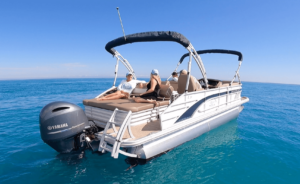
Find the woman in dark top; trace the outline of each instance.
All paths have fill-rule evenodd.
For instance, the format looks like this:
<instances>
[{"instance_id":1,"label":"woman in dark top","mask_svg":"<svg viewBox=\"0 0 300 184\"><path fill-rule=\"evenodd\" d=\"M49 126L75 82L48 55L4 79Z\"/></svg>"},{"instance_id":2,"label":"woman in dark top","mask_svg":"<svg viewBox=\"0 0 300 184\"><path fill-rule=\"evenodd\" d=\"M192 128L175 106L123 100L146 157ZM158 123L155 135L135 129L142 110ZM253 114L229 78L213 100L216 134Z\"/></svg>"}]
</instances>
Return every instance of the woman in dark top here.
<instances>
[{"instance_id":1,"label":"woman in dark top","mask_svg":"<svg viewBox=\"0 0 300 184\"><path fill-rule=\"evenodd\" d=\"M157 69L153 69L151 73L150 80L148 83L140 83L140 86L141 88L147 86L147 91L144 93L140 94L140 97L138 97L134 98L135 102L144 103L152 103L156 105L158 105L160 104L156 101L158 96L158 92L160 88L161 83L161 79L160 79L158 70Z\"/></svg>"}]
</instances>

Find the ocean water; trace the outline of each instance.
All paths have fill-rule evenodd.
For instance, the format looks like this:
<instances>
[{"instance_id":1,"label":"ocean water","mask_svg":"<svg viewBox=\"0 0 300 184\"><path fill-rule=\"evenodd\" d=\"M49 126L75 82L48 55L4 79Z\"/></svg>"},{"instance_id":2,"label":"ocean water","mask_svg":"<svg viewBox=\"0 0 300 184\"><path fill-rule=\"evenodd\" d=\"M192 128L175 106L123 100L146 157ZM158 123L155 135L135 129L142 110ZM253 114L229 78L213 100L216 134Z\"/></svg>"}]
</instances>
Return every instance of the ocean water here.
<instances>
[{"instance_id":1,"label":"ocean water","mask_svg":"<svg viewBox=\"0 0 300 184\"><path fill-rule=\"evenodd\" d=\"M39 112L47 104L54 101L68 101L83 107L82 99L92 98L112 85L113 79L53 79L49 80L28 80L0 81L0 183L44 183L108 183L252 183L300 183L300 86L294 85L255 83L243 82L242 95L250 98L250 102L244 105L245 107L239 117L226 124L176 148L144 165L140 165L126 171L129 165L125 164L125 157L120 155L119 159L112 159L109 154L102 155L94 154L88 151L81 157L60 155L41 140L39 129Z\"/></svg>"}]
</instances>

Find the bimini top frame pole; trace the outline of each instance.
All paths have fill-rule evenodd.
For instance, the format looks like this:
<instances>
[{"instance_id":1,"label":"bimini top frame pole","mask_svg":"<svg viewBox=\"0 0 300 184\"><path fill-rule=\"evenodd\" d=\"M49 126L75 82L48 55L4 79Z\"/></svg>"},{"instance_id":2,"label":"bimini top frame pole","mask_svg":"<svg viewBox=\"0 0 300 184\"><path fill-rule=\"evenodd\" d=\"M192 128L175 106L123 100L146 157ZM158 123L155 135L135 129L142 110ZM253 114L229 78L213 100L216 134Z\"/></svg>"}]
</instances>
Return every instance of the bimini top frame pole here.
<instances>
[{"instance_id":1,"label":"bimini top frame pole","mask_svg":"<svg viewBox=\"0 0 300 184\"><path fill-rule=\"evenodd\" d=\"M190 57L192 56L196 62L203 76L206 87L207 89L208 87L208 82L205 69L202 61L201 58L193 47L191 43L187 49L189 50L189 53L188 53ZM191 58L190 59L191 61ZM181 65L181 62L180 63Z\"/></svg>"},{"instance_id":2,"label":"bimini top frame pole","mask_svg":"<svg viewBox=\"0 0 300 184\"><path fill-rule=\"evenodd\" d=\"M115 76L113 86L115 86L117 76L118 70L118 65L119 61L121 61L127 69L128 71L133 73L133 79L137 80L136 79L136 76L133 69L130 64L120 53L115 50L114 51L114 56L116 57L117 61L115 68Z\"/></svg>"},{"instance_id":3,"label":"bimini top frame pole","mask_svg":"<svg viewBox=\"0 0 300 184\"><path fill-rule=\"evenodd\" d=\"M236 71L234 76L230 84L231 86L233 82L238 76L239 82L240 84L241 82L239 74L239 70L241 66L243 58L243 56L241 52L237 51L230 50L216 49L211 49L209 50L201 50L197 51L197 55L204 54L213 53L230 54L237 55L238 57L239 65L237 71ZM184 54L180 59L179 63L178 63L176 68L175 71L175 73L178 67L183 61L186 57L190 55L190 51L189 53ZM200 56L199 58L201 59ZM201 62L202 64L202 61Z\"/></svg>"},{"instance_id":4,"label":"bimini top frame pole","mask_svg":"<svg viewBox=\"0 0 300 184\"><path fill-rule=\"evenodd\" d=\"M117 58L117 61L121 61L130 72L134 72L128 61L121 56L114 48L115 47L131 43L139 42L143 42L164 41L171 41L179 43L187 49L191 55L195 60L199 67L204 79L207 87L207 82L206 73L201 59L200 57L195 50L190 42L186 37L179 33L170 31L159 31L157 32L145 32L128 35L126 35L126 40L125 37L120 37L107 43L105 47L106 50L110 53ZM117 70L117 63L115 73L115 78L116 80ZM136 78L135 76L134 74L134 78ZM115 86L115 81L114 84Z\"/></svg>"},{"instance_id":5,"label":"bimini top frame pole","mask_svg":"<svg viewBox=\"0 0 300 184\"><path fill-rule=\"evenodd\" d=\"M177 72L177 70L179 66L182 62L184 58L188 56L190 57L189 64L188 63L189 67L191 63L191 57L193 57L199 68L203 76L206 87L207 89L208 83L208 82L205 69L201 58L198 54L194 48L190 42L190 44L186 49L190 52L186 54L184 54L185 57L181 59L178 63L174 71L175 72ZM170 76L171 78L172 76L173 75L169 76L167 80L169 80ZM188 73L190 73L191 72L189 68L188 71L189 69ZM190 75L189 75L187 79L188 81Z\"/></svg>"}]
</instances>

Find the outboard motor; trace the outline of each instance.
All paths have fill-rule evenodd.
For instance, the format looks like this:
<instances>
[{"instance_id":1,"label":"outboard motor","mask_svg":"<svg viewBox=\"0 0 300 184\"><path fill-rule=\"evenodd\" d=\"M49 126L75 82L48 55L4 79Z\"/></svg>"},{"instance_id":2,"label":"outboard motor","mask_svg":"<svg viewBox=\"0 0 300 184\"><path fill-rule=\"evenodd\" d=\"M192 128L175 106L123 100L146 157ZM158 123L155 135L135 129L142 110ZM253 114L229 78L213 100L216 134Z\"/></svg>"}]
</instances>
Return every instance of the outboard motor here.
<instances>
[{"instance_id":1,"label":"outboard motor","mask_svg":"<svg viewBox=\"0 0 300 184\"><path fill-rule=\"evenodd\" d=\"M52 102L44 107L40 113L39 122L40 120L40 128L41 136L42 140L50 146L57 151L61 153L68 153L72 151L77 150L81 147L83 147L84 141L84 133L82 133L85 128L89 126L88 120L83 110L79 106L66 102Z\"/></svg>"}]
</instances>

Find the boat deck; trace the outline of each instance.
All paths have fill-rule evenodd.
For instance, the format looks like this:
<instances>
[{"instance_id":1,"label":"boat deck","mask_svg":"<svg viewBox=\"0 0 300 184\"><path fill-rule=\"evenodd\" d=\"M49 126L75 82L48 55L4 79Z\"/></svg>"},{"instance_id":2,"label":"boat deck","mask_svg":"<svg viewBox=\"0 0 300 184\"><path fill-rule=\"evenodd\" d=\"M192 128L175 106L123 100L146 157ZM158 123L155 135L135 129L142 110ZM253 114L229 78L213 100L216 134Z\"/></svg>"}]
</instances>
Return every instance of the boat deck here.
<instances>
[{"instance_id":1,"label":"boat deck","mask_svg":"<svg viewBox=\"0 0 300 184\"><path fill-rule=\"evenodd\" d=\"M98 101L95 99L85 99L87 100L83 100L83 104L87 106L95 107L103 109L112 110L112 111L116 109L114 108L118 108L120 110L128 111L137 112L149 109L153 109L155 107L154 104L150 103L138 103L136 102L132 99L120 99L114 100ZM166 101L159 101L159 106L155 106L157 107L162 106L169 105L170 101L168 100L164 100Z\"/></svg>"},{"instance_id":2,"label":"boat deck","mask_svg":"<svg viewBox=\"0 0 300 184\"><path fill-rule=\"evenodd\" d=\"M131 126L131 130L134 137L133 139L130 139L131 141L139 139L147 136L153 133L161 131L160 123L157 119L157 121L153 121L151 122L138 125L134 126ZM111 128L107 130L107 133L114 137L116 137L117 134L115 133L114 132L113 128ZM123 137L123 140L130 138L130 136L128 132L128 130L126 130ZM116 127L116 130L119 131L119 127Z\"/></svg>"}]
</instances>

